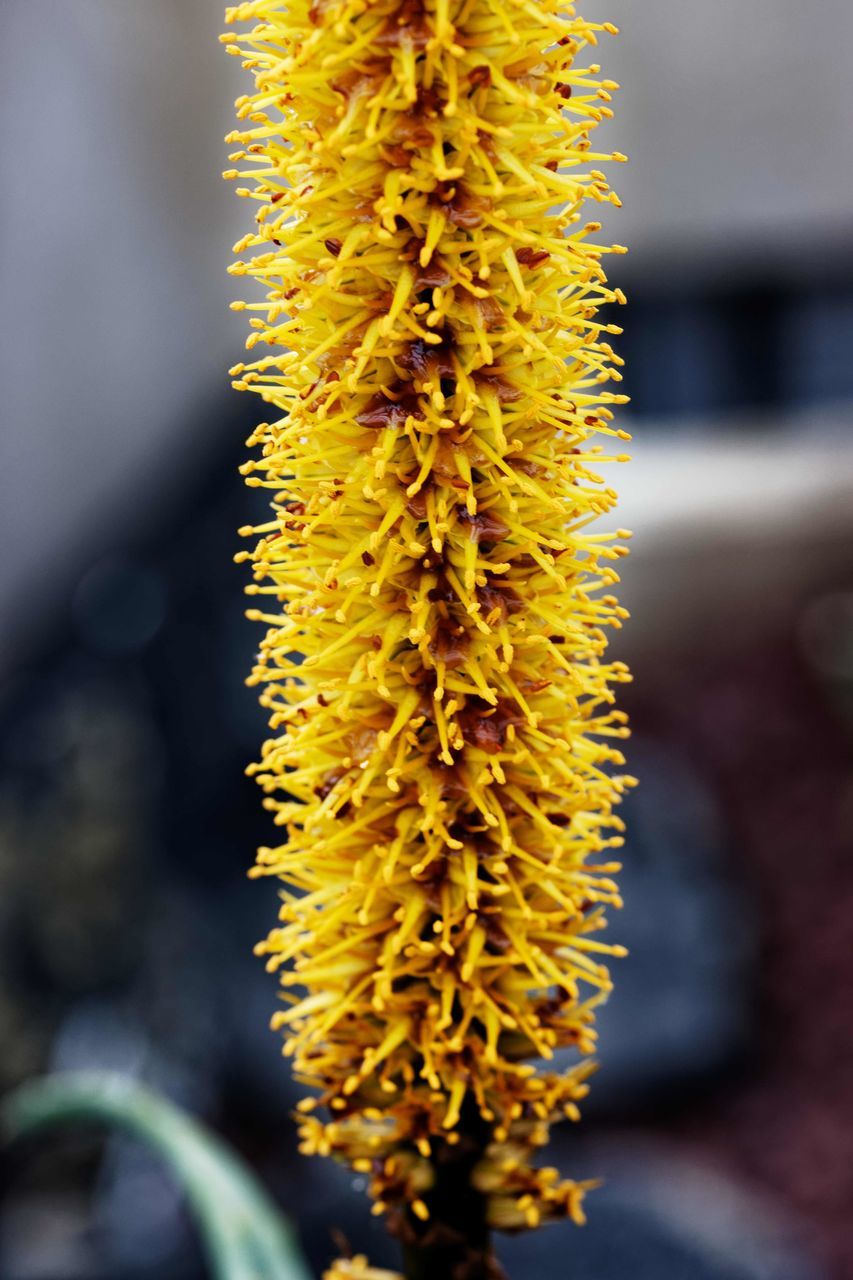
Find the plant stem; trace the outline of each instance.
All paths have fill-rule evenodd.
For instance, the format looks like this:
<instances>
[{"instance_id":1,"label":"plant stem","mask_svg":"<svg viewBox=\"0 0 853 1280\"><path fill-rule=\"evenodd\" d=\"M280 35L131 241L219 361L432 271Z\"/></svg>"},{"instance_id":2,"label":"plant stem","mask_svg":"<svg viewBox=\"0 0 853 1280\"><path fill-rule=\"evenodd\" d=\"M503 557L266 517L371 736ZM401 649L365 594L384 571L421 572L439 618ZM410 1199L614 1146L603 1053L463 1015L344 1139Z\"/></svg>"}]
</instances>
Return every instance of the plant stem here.
<instances>
[{"instance_id":1,"label":"plant stem","mask_svg":"<svg viewBox=\"0 0 853 1280\"><path fill-rule=\"evenodd\" d=\"M507 1280L492 1251L486 1215L486 1197L475 1187L472 1176L488 1141L488 1132L477 1113L467 1115L463 1112L459 1142L452 1147L444 1142L434 1148L435 1182L425 1198L430 1214L428 1221L422 1223L410 1211L399 1222L398 1229L403 1245L403 1257L406 1280Z\"/></svg>"},{"instance_id":2,"label":"plant stem","mask_svg":"<svg viewBox=\"0 0 853 1280\"><path fill-rule=\"evenodd\" d=\"M497 1280L502 1273L487 1241L480 1249L468 1243L462 1243L445 1247L408 1245L404 1246L404 1273L407 1280Z\"/></svg>"}]
</instances>

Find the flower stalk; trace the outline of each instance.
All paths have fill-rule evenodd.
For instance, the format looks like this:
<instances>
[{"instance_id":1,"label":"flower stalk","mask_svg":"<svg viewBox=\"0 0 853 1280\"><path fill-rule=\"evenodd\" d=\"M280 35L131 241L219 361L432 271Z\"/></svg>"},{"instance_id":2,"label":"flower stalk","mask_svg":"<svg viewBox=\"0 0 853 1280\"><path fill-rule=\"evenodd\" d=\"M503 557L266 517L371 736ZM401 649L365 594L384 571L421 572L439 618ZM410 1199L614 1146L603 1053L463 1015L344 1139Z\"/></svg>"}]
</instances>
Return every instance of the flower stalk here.
<instances>
[{"instance_id":1,"label":"flower stalk","mask_svg":"<svg viewBox=\"0 0 853 1280\"><path fill-rule=\"evenodd\" d=\"M238 100L232 176L255 208L255 227L238 243L233 273L259 282L263 298L232 304L250 316L249 358L231 370L236 388L256 392L270 411L251 437L246 483L270 491L271 519L246 530L255 618L267 627L252 676L273 732L252 769L281 839L259 851L255 874L277 876L284 886L279 922L258 949L281 979L283 1007L273 1020L309 1094L300 1106L302 1150L336 1157L367 1177L374 1204L402 1240L408 1276L497 1277L487 1235L567 1216L582 1222L585 1184L533 1163L553 1121L577 1118L592 1067L595 1010L612 988L606 960L623 949L600 940L607 906L618 906L619 799L630 784L619 743L629 732L611 687L630 678L623 663L607 658L607 633L627 616L612 593L627 532L599 533L592 526L617 500L598 467L622 459L627 433L613 422L620 362L609 341L621 329L600 311L626 299L607 283L602 260L622 247L601 245L588 208L619 203L598 166L624 156L592 150L592 131L610 116L615 83L603 79L590 51L613 26L589 22L555 0L249 0L228 10L227 46L254 76L254 91Z\"/></svg>"}]
</instances>

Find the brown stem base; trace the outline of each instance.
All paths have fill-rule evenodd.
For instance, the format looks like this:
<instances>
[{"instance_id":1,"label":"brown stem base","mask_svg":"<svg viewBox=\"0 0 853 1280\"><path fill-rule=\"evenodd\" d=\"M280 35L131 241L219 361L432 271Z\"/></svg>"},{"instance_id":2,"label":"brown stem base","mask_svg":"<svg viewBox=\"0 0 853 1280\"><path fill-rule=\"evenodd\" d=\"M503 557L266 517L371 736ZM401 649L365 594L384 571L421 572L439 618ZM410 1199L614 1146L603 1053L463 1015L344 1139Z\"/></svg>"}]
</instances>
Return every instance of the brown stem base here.
<instances>
[{"instance_id":1,"label":"brown stem base","mask_svg":"<svg viewBox=\"0 0 853 1280\"><path fill-rule=\"evenodd\" d=\"M486 1218L486 1199L473 1184L472 1175L489 1140L489 1134L478 1114L463 1111L459 1142L454 1145L441 1143L434 1146L435 1183L424 1198L429 1211L428 1221L421 1221L409 1211L401 1212L391 1227L402 1242L405 1280L507 1280L493 1253Z\"/></svg>"},{"instance_id":2,"label":"brown stem base","mask_svg":"<svg viewBox=\"0 0 853 1280\"><path fill-rule=\"evenodd\" d=\"M480 1249L462 1242L455 1245L439 1246L405 1245L403 1251L405 1280L507 1280L488 1243Z\"/></svg>"}]
</instances>

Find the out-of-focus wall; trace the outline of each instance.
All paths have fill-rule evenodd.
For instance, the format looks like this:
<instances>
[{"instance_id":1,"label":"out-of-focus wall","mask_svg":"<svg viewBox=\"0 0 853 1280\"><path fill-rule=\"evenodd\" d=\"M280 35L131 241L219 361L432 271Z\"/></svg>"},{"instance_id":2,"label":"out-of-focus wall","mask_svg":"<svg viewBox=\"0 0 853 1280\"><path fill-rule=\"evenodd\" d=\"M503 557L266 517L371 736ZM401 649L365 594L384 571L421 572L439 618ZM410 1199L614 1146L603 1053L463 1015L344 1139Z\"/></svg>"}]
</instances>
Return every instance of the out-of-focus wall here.
<instances>
[{"instance_id":1,"label":"out-of-focus wall","mask_svg":"<svg viewBox=\"0 0 853 1280\"><path fill-rule=\"evenodd\" d=\"M0 241L0 410L2 421L0 480L0 541L16 550L0 562L0 616L8 615L13 602L26 610L62 583L66 557L106 528L133 522L134 508L153 490L168 498L175 466L179 476L189 451L208 447L206 438L188 438L184 427L207 400L227 387L226 369L239 352L243 327L227 309L234 285L224 270L243 210L220 178L226 155L221 139L231 126L240 70L219 46L220 6L205 0L6 0L0 11L0 162L3 235Z\"/></svg>"},{"instance_id":2,"label":"out-of-focus wall","mask_svg":"<svg viewBox=\"0 0 853 1280\"><path fill-rule=\"evenodd\" d=\"M853 137L848 90L853 40L853 9L839 0L803 4L795 0L596 0L594 11L620 25L620 38L600 44L601 62L623 87L617 98L617 122L610 130L611 145L629 154L630 165L615 177L626 206L618 218L620 238L631 246L630 271L666 270L668 261L723 276L742 266L755 269L755 259L782 263L793 275L807 270L819 255L844 250L849 257L853 224Z\"/></svg>"}]
</instances>

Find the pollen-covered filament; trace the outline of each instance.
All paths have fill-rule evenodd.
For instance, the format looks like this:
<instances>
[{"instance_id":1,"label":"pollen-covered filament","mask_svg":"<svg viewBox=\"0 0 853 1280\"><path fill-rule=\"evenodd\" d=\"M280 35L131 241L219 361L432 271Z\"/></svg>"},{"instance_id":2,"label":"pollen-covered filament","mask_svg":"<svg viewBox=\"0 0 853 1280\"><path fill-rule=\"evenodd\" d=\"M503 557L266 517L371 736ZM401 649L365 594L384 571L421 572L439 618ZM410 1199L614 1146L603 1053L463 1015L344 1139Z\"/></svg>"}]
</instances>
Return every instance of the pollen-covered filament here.
<instances>
[{"instance_id":1,"label":"pollen-covered filament","mask_svg":"<svg viewBox=\"0 0 853 1280\"><path fill-rule=\"evenodd\" d=\"M282 977L284 1008L275 1016L298 1076L313 1092L303 1105L303 1148L339 1156L369 1175L377 1206L407 1205L416 1218L428 1219L437 1156L476 1130L483 1151L473 1174L493 1226L513 1228L565 1213L580 1218L583 1187L530 1164L555 1118L577 1118L594 1044L594 1008L611 989L601 931L606 904L619 905L613 852L623 841L615 807L628 784L618 743L628 733L610 687L628 678L624 664L606 659L606 632L625 616L611 593L622 545L592 525L616 503L598 465L620 459L626 434L612 425L618 364L600 307L625 300L606 280L597 223L584 211L616 200L598 166L620 156L593 152L590 139L615 91L590 56L603 27L547 0L255 0L228 10L241 32L225 38L255 76L255 92L239 100L233 175L256 206L256 228L236 248L251 255L231 268L262 283L265 300L234 304L251 315L250 361L233 369L236 387L258 392L270 410L253 435L246 482L270 489L274 518L253 530L251 613L268 627L253 675L273 732L253 770L282 838L259 853L256 873L278 876L285 886L279 924L259 948ZM578 1059L564 1074L530 1065L568 1045Z\"/></svg>"}]
</instances>

